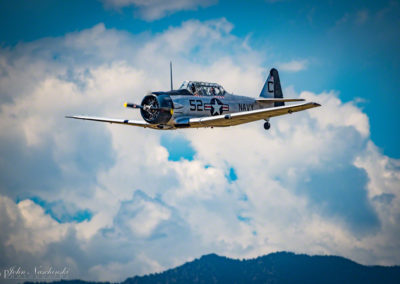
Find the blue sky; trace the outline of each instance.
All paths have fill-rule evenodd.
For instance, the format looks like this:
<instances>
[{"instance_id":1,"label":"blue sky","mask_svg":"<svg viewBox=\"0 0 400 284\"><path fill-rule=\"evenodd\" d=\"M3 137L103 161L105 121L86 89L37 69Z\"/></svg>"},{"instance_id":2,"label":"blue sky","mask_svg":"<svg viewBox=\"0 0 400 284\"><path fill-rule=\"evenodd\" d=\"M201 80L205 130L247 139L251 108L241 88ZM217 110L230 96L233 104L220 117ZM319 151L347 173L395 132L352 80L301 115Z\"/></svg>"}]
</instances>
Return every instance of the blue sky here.
<instances>
[{"instance_id":1,"label":"blue sky","mask_svg":"<svg viewBox=\"0 0 400 284\"><path fill-rule=\"evenodd\" d=\"M39 264L70 268L72 279L120 281L131 275L158 272L211 252L238 258L249 258L281 250L312 254L332 254L344 256L364 264L400 265L400 161L398 124L400 55L400 3L396 1L238 1L155 1L145 4L138 0L66 1L17 1L0 1L0 228L0 270L16 264L29 268ZM63 117L68 114L85 114L121 118L142 119L138 113L122 107L124 101L139 102L148 91L169 89L169 60L174 62L174 86L186 79L219 82L230 92L256 97L260 93L270 67L278 67L285 97L298 97L321 103L323 107L271 120L272 127L267 133L260 122L222 129L202 129L162 132L123 126L68 120Z\"/></svg>"}]
</instances>

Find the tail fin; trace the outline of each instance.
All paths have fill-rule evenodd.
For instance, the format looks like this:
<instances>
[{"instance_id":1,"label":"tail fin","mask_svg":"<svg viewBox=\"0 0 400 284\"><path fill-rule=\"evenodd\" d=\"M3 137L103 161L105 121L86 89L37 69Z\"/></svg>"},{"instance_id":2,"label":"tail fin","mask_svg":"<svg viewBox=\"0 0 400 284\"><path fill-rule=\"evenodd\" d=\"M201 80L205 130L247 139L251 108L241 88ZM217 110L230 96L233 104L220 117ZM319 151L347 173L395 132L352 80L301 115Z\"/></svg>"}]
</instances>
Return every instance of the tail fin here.
<instances>
[{"instance_id":1,"label":"tail fin","mask_svg":"<svg viewBox=\"0 0 400 284\"><path fill-rule=\"evenodd\" d=\"M262 90L260 94L260 97L265 98L283 98L283 95L280 82L278 71L274 68L273 67L270 71L267 81L266 81ZM277 106L283 106L285 102L275 102L274 105Z\"/></svg>"}]
</instances>

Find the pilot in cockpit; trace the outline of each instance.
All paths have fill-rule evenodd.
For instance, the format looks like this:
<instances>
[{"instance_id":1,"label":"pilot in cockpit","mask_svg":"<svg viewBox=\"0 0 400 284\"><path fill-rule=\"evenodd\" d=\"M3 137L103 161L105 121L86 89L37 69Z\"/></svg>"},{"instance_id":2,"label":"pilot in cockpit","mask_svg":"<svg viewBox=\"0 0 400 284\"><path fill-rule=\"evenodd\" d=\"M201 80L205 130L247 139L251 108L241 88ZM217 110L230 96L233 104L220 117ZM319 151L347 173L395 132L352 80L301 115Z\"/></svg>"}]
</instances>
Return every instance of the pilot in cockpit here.
<instances>
[{"instance_id":1,"label":"pilot in cockpit","mask_svg":"<svg viewBox=\"0 0 400 284\"><path fill-rule=\"evenodd\" d=\"M191 92L194 94L195 94L196 90L196 88L194 84L192 83L190 87Z\"/></svg>"},{"instance_id":2,"label":"pilot in cockpit","mask_svg":"<svg viewBox=\"0 0 400 284\"><path fill-rule=\"evenodd\" d=\"M215 96L215 91L214 87L211 87L210 90L210 94L213 96Z\"/></svg>"}]
</instances>

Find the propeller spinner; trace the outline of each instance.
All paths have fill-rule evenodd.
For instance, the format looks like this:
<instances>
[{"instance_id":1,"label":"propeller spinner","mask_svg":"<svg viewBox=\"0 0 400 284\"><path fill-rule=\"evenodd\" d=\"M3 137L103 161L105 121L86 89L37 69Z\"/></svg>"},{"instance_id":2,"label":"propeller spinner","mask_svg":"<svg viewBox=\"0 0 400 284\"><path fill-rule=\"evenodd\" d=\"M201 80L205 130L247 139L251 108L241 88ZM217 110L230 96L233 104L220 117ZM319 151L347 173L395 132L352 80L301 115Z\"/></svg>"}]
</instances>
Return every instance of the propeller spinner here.
<instances>
[{"instance_id":1,"label":"propeller spinner","mask_svg":"<svg viewBox=\"0 0 400 284\"><path fill-rule=\"evenodd\" d=\"M124 107L128 108L139 109L141 110L141 114L144 120L150 123L154 124L165 123L169 121L173 114L173 106L172 101L169 96L157 96L153 94L145 96L141 104L141 105L125 102Z\"/></svg>"}]
</instances>

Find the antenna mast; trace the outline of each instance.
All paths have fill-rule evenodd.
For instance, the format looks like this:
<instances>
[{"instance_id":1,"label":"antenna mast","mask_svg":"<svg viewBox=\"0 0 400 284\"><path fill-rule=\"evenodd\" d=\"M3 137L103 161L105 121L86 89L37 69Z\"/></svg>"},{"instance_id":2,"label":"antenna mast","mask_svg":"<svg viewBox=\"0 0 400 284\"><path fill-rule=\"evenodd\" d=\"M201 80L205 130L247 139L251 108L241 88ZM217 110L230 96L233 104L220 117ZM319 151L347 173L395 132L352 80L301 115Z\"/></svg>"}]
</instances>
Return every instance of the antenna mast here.
<instances>
[{"instance_id":1,"label":"antenna mast","mask_svg":"<svg viewBox=\"0 0 400 284\"><path fill-rule=\"evenodd\" d=\"M172 69L172 61L170 61L170 80L171 92L173 89L173 84Z\"/></svg>"}]
</instances>

